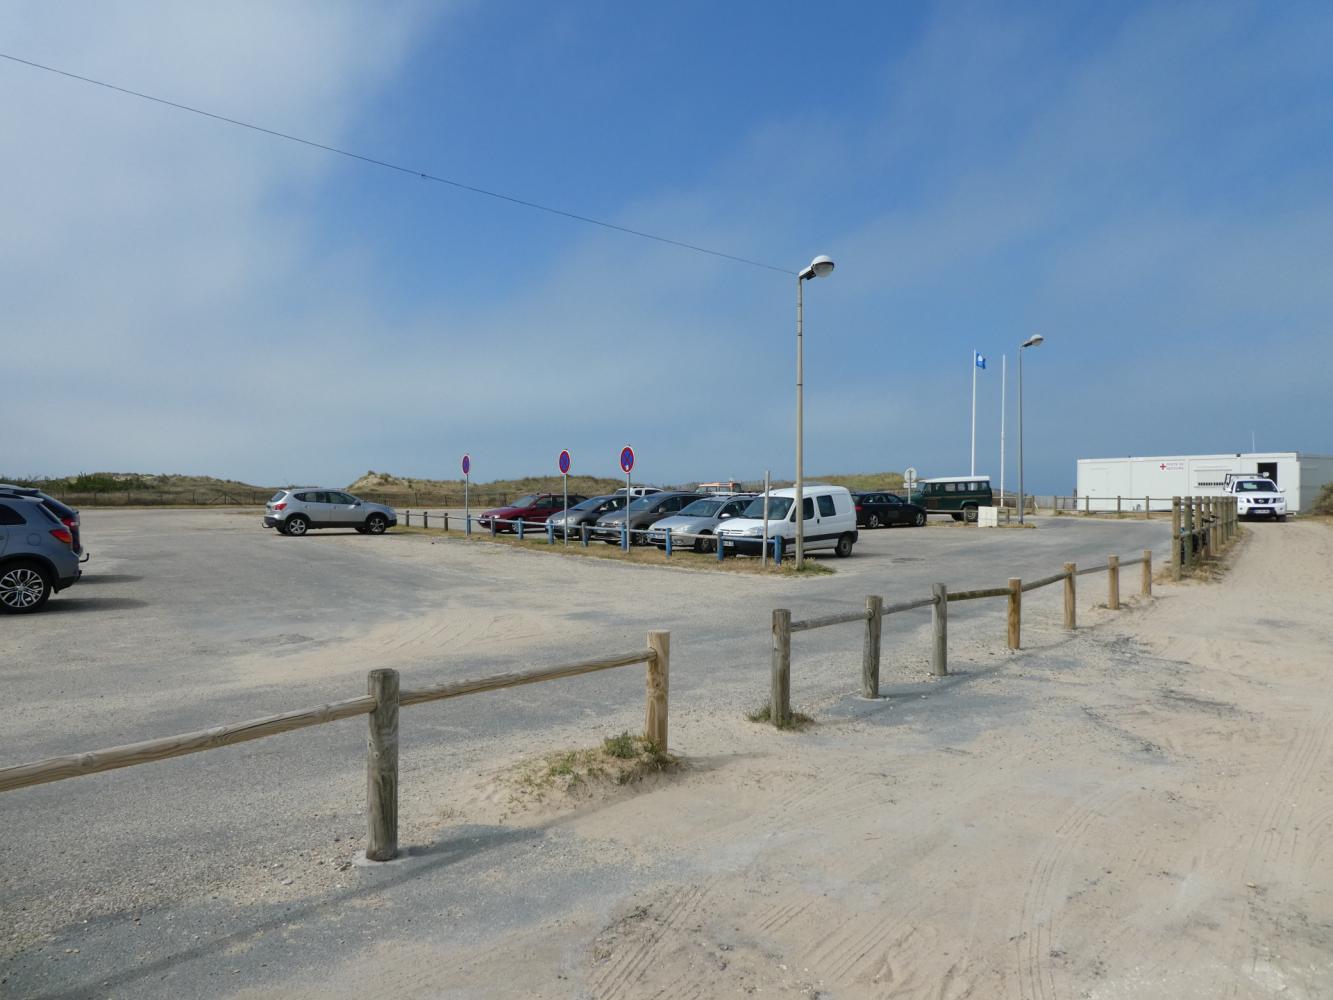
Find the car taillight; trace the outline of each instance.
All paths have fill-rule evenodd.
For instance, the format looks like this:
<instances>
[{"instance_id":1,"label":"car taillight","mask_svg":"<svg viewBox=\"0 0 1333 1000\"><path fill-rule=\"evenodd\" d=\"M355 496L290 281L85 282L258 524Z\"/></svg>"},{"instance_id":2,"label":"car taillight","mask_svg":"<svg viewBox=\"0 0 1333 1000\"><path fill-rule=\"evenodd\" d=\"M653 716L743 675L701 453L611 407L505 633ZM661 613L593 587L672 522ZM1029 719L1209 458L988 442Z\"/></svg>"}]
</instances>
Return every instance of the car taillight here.
<instances>
[{"instance_id":1,"label":"car taillight","mask_svg":"<svg viewBox=\"0 0 1333 1000\"><path fill-rule=\"evenodd\" d=\"M67 528L74 529L78 527L78 518L65 517L60 519Z\"/></svg>"},{"instance_id":2,"label":"car taillight","mask_svg":"<svg viewBox=\"0 0 1333 1000\"><path fill-rule=\"evenodd\" d=\"M50 529L50 534L59 541L72 546L73 544L73 537L70 531L64 528Z\"/></svg>"},{"instance_id":3,"label":"car taillight","mask_svg":"<svg viewBox=\"0 0 1333 1000\"><path fill-rule=\"evenodd\" d=\"M273 510L279 511L284 510L288 503L284 502L280 502L273 505Z\"/></svg>"},{"instance_id":4,"label":"car taillight","mask_svg":"<svg viewBox=\"0 0 1333 1000\"><path fill-rule=\"evenodd\" d=\"M863 509L862 505L856 505L855 508L856 512L861 512Z\"/></svg>"}]
</instances>

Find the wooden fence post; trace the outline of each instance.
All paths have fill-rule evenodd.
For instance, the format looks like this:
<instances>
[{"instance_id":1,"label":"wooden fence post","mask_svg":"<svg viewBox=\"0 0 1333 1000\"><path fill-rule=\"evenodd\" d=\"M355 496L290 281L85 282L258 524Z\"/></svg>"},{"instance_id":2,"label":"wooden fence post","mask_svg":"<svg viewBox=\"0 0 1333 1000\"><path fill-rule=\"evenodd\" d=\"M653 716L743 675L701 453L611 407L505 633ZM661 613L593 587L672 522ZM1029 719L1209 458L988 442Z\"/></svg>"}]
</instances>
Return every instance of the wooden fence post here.
<instances>
[{"instance_id":1,"label":"wooden fence post","mask_svg":"<svg viewBox=\"0 0 1333 1000\"><path fill-rule=\"evenodd\" d=\"M1065 563L1063 568L1066 575L1064 583L1064 628L1068 630L1076 630L1076 579L1077 571L1075 563Z\"/></svg>"},{"instance_id":2,"label":"wooden fence post","mask_svg":"<svg viewBox=\"0 0 1333 1000\"><path fill-rule=\"evenodd\" d=\"M1170 563L1172 579L1178 582L1181 578L1182 565L1181 538L1182 503L1180 497L1173 497L1171 513L1171 552Z\"/></svg>"},{"instance_id":3,"label":"wooden fence post","mask_svg":"<svg viewBox=\"0 0 1333 1000\"><path fill-rule=\"evenodd\" d=\"M931 673L935 676L944 676L948 675L947 656L947 586L943 583L933 583L932 594L935 599L932 609L932 628Z\"/></svg>"},{"instance_id":4,"label":"wooden fence post","mask_svg":"<svg viewBox=\"0 0 1333 1000\"><path fill-rule=\"evenodd\" d=\"M866 698L879 698L879 690L883 599L879 596L874 595L866 597L866 626L864 642L862 672L862 695Z\"/></svg>"},{"instance_id":5,"label":"wooden fence post","mask_svg":"<svg viewBox=\"0 0 1333 1000\"><path fill-rule=\"evenodd\" d=\"M791 645L791 612L787 609L774 609L773 614L773 639L771 681L770 716L774 725L778 727L785 725L790 716L790 667Z\"/></svg>"},{"instance_id":6,"label":"wooden fence post","mask_svg":"<svg viewBox=\"0 0 1333 1000\"><path fill-rule=\"evenodd\" d=\"M1150 519L1150 507L1151 497L1144 497L1144 519L1146 520Z\"/></svg>"},{"instance_id":7,"label":"wooden fence post","mask_svg":"<svg viewBox=\"0 0 1333 1000\"><path fill-rule=\"evenodd\" d=\"M443 514L443 531L447 534L449 531L449 514L447 510Z\"/></svg>"},{"instance_id":8,"label":"wooden fence post","mask_svg":"<svg viewBox=\"0 0 1333 1000\"><path fill-rule=\"evenodd\" d=\"M1020 578L1009 578L1008 583L1008 605L1007 628L1008 648L1012 650L1021 649L1021 608L1022 594Z\"/></svg>"},{"instance_id":9,"label":"wooden fence post","mask_svg":"<svg viewBox=\"0 0 1333 1000\"><path fill-rule=\"evenodd\" d=\"M648 645L654 654L647 664L645 725L644 737L662 751L666 751L668 747L669 667L670 653L670 632L665 630L648 632Z\"/></svg>"},{"instance_id":10,"label":"wooden fence post","mask_svg":"<svg viewBox=\"0 0 1333 1000\"><path fill-rule=\"evenodd\" d=\"M1084 514L1086 515L1090 513L1090 495L1085 495L1084 500Z\"/></svg>"},{"instance_id":11,"label":"wooden fence post","mask_svg":"<svg viewBox=\"0 0 1333 1000\"><path fill-rule=\"evenodd\" d=\"M368 693L376 698L377 706L369 715L369 729L367 771L367 800L368 834L366 858L373 861L389 861L398 854L399 673L392 669L375 669L368 674Z\"/></svg>"},{"instance_id":12,"label":"wooden fence post","mask_svg":"<svg viewBox=\"0 0 1333 1000\"><path fill-rule=\"evenodd\" d=\"M1185 532L1185 569L1194 569L1194 497L1186 495L1184 508L1185 522L1184 526Z\"/></svg>"},{"instance_id":13,"label":"wooden fence post","mask_svg":"<svg viewBox=\"0 0 1333 1000\"><path fill-rule=\"evenodd\" d=\"M1150 597L1152 594L1152 549L1143 549L1143 560L1141 564L1141 595Z\"/></svg>"},{"instance_id":14,"label":"wooden fence post","mask_svg":"<svg viewBox=\"0 0 1333 1000\"><path fill-rule=\"evenodd\" d=\"M1118 610L1120 606L1119 597L1119 555L1108 555L1108 609L1113 610Z\"/></svg>"},{"instance_id":15,"label":"wooden fence post","mask_svg":"<svg viewBox=\"0 0 1333 1000\"><path fill-rule=\"evenodd\" d=\"M1122 516L1122 497L1118 495L1116 499L1116 515L1118 519Z\"/></svg>"}]
</instances>

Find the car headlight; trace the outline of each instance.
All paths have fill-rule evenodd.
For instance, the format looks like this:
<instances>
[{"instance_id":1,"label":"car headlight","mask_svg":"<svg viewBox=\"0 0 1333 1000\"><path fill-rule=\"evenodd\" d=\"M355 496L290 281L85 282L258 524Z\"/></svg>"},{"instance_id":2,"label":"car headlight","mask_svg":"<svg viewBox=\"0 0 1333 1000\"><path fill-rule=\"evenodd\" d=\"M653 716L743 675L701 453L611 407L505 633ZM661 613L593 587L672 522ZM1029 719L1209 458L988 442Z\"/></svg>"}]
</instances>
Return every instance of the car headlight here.
<instances>
[{"instance_id":1,"label":"car headlight","mask_svg":"<svg viewBox=\"0 0 1333 1000\"><path fill-rule=\"evenodd\" d=\"M762 535L763 531L762 527L750 527L744 530L743 535L751 537L757 537Z\"/></svg>"}]
</instances>

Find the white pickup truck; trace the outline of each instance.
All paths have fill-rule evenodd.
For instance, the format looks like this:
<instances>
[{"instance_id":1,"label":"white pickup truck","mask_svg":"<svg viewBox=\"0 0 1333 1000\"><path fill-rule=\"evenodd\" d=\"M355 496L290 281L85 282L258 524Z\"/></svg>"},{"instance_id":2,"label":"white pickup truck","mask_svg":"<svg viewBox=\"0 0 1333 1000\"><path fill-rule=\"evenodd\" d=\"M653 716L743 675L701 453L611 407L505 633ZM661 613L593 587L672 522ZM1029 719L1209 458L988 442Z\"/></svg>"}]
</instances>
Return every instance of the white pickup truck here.
<instances>
[{"instance_id":1,"label":"white pickup truck","mask_svg":"<svg viewBox=\"0 0 1333 1000\"><path fill-rule=\"evenodd\" d=\"M1224 485L1224 494L1237 497L1237 516L1244 518L1269 518L1285 522L1287 512L1285 496L1269 478L1251 474L1226 474Z\"/></svg>"}]
</instances>

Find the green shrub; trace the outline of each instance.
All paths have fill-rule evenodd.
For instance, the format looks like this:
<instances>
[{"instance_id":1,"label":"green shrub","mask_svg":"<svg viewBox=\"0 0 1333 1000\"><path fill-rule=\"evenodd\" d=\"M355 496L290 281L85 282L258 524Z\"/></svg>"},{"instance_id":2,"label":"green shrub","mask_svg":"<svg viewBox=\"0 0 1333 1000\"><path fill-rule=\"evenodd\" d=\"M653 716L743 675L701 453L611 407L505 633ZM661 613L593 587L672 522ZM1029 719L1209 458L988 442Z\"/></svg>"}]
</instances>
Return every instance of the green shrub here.
<instances>
[{"instance_id":1,"label":"green shrub","mask_svg":"<svg viewBox=\"0 0 1333 1000\"><path fill-rule=\"evenodd\" d=\"M1312 514L1333 515L1333 482L1324 485L1314 503L1312 507Z\"/></svg>"}]
</instances>

